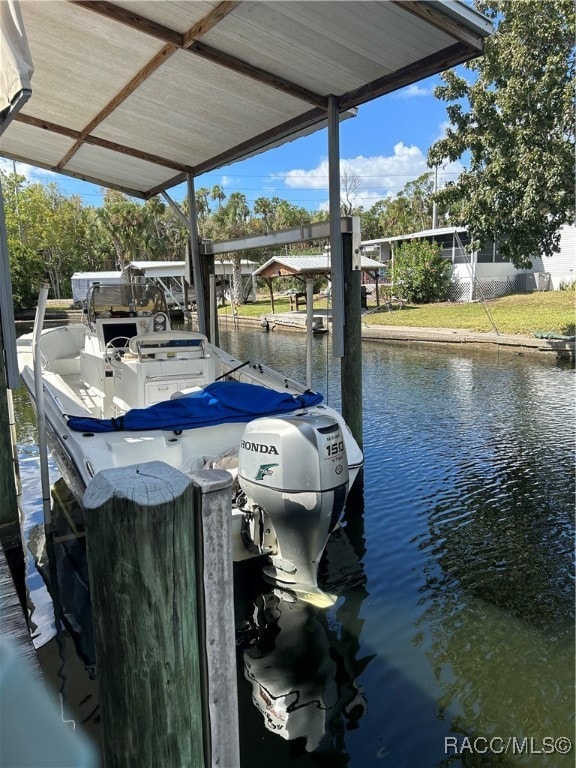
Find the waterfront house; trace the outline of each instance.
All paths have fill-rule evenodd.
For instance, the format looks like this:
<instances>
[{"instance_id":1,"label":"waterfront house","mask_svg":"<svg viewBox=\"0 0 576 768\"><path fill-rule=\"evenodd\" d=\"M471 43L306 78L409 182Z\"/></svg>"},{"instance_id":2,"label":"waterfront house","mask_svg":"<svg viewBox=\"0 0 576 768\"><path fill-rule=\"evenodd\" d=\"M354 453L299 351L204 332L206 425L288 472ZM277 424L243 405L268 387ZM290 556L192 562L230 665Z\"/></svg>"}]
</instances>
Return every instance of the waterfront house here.
<instances>
[{"instance_id":1,"label":"waterfront house","mask_svg":"<svg viewBox=\"0 0 576 768\"><path fill-rule=\"evenodd\" d=\"M362 241L363 253L387 265L390 280L393 285L393 270L395 250L401 243L416 240L435 242L440 245L443 256L452 262L452 281L449 298L454 301L467 301L493 298L511 293L561 289L575 280L576 227L567 225L561 228L560 252L550 257L543 256L533 260L532 269L518 269L500 254L495 242L487 242L478 250L469 251L470 236L466 227L443 227L384 238Z\"/></svg>"}]
</instances>

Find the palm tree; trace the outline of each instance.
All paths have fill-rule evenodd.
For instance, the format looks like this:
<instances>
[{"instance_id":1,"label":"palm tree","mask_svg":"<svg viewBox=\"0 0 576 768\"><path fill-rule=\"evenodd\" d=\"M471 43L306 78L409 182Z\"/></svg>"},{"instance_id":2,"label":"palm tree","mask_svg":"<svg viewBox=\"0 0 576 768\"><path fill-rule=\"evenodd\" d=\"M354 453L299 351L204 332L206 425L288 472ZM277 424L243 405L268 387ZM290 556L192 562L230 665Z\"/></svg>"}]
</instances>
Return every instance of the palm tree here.
<instances>
[{"instance_id":1,"label":"palm tree","mask_svg":"<svg viewBox=\"0 0 576 768\"><path fill-rule=\"evenodd\" d=\"M221 186L217 185L213 185L210 195L211 199L218 202L218 209L220 210L222 206L222 202L226 199L226 195L223 190Z\"/></svg>"}]
</instances>

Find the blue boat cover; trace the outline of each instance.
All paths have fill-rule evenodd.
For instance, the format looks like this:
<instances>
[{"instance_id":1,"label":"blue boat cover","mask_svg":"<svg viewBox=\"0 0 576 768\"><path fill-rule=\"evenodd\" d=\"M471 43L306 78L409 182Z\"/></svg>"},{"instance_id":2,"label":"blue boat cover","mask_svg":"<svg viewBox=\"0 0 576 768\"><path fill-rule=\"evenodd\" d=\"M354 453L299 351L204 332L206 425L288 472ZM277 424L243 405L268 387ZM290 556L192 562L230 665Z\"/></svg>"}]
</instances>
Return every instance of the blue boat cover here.
<instances>
[{"instance_id":1,"label":"blue boat cover","mask_svg":"<svg viewBox=\"0 0 576 768\"><path fill-rule=\"evenodd\" d=\"M276 415L319 404L323 400L323 396L309 390L299 395L293 395L288 392L280 392L257 385L238 382L222 382L213 382L198 392L185 395L178 398L157 403L145 408L132 409L122 416L109 419L70 416L67 423L72 430L90 432L110 432L122 430L134 431L151 430L171 430L176 431L231 422L246 422L258 417Z\"/></svg>"}]
</instances>

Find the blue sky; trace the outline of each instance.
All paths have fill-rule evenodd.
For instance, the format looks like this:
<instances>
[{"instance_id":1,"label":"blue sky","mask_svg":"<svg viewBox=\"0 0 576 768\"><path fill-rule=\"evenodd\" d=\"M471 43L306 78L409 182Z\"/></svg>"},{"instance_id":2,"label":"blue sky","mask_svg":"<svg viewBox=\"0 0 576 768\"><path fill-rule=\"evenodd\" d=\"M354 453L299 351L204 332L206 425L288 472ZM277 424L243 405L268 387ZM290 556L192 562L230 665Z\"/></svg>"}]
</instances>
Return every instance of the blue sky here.
<instances>
[{"instance_id":1,"label":"blue sky","mask_svg":"<svg viewBox=\"0 0 576 768\"><path fill-rule=\"evenodd\" d=\"M442 135L447 124L445 103L433 98L433 87L440 82L439 77L433 77L360 106L358 116L341 123L340 132L341 172L356 176L361 183L353 201L367 209L378 200L397 193L408 182L427 171L426 156L429 146ZM260 196L271 197L276 196L313 211L325 207L328 199L327 154L327 131L321 130L310 136L302 138L247 160L199 177L195 181L196 189L220 185L228 196L232 192L244 192L250 205ZM17 162L17 170L32 180L55 181L66 194L80 194L87 204L98 205L102 199L102 188L39 169L32 169ZM439 184L457 177L460 164L450 164L439 170ZM187 191L183 185L168 191L171 197L180 203ZM13 162L1 160L1 167L11 172Z\"/></svg>"}]
</instances>

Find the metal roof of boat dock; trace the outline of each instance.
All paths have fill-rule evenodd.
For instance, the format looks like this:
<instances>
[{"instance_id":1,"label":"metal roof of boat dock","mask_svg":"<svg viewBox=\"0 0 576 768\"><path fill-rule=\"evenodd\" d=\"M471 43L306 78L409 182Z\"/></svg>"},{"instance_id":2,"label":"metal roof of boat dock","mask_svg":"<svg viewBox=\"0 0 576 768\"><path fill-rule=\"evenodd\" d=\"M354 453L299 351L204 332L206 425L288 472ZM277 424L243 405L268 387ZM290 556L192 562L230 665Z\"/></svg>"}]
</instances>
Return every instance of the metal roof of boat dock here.
<instances>
[{"instance_id":1,"label":"metal roof of boat dock","mask_svg":"<svg viewBox=\"0 0 576 768\"><path fill-rule=\"evenodd\" d=\"M330 255L322 254L310 255L288 257L273 257L253 272L254 276L264 278L271 278L295 275L309 275L326 274L331 272ZM382 269L384 265L380 262L361 255L360 268L363 271Z\"/></svg>"},{"instance_id":2,"label":"metal roof of boat dock","mask_svg":"<svg viewBox=\"0 0 576 768\"><path fill-rule=\"evenodd\" d=\"M491 23L464 3L447 0L389 0L310 2L287 0L237 1L105 0L21 0L20 6L34 69L31 96L6 128L0 141L0 155L146 198L186 180L247 157L325 125L329 98L336 97L341 118L361 104L480 55Z\"/></svg>"},{"instance_id":3,"label":"metal roof of boat dock","mask_svg":"<svg viewBox=\"0 0 576 768\"><path fill-rule=\"evenodd\" d=\"M127 265L126 270L132 272L141 272L144 277L182 277L186 274L187 266L186 261L132 261ZM234 260L217 257L214 261L214 266L215 274L219 275L224 274L228 271L232 273L234 266ZM244 259L239 262L242 274L251 274L257 262Z\"/></svg>"},{"instance_id":4,"label":"metal roof of boat dock","mask_svg":"<svg viewBox=\"0 0 576 768\"><path fill-rule=\"evenodd\" d=\"M448 234L463 233L467 233L467 227L463 226L451 226L449 227L438 227L426 230L420 230L415 232L362 241L363 246L377 245L383 243L389 243L415 239L423 239L429 237L440 237Z\"/></svg>"}]
</instances>

